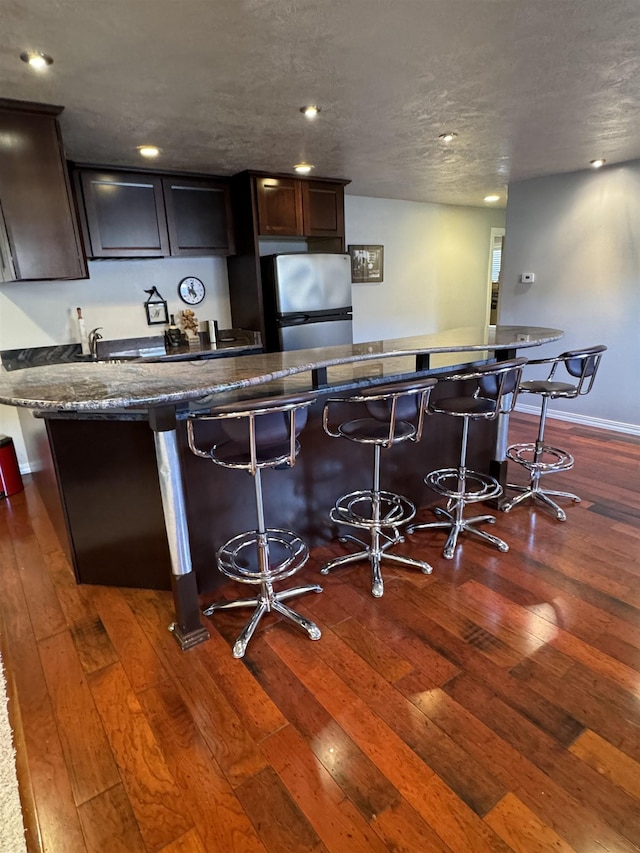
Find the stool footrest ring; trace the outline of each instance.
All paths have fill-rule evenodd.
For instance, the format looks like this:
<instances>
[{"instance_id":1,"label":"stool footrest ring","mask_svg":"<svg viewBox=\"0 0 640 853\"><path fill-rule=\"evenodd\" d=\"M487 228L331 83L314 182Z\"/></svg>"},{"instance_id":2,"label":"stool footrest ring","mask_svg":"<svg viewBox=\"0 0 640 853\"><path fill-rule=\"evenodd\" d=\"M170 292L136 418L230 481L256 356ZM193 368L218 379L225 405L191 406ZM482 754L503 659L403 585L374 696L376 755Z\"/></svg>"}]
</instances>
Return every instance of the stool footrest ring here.
<instances>
[{"instance_id":1,"label":"stool footrest ring","mask_svg":"<svg viewBox=\"0 0 640 853\"><path fill-rule=\"evenodd\" d=\"M415 516L416 506L404 496L382 490L376 495L372 490L361 490L347 494L339 498L330 513L331 520L338 524L342 524L363 529L369 529L389 527L394 529L410 520Z\"/></svg>"},{"instance_id":2,"label":"stool footrest ring","mask_svg":"<svg viewBox=\"0 0 640 853\"><path fill-rule=\"evenodd\" d=\"M256 530L243 532L228 541L217 551L217 560L220 571L227 576L242 583L256 584L282 580L292 575L306 563L309 553L308 545L293 531L270 528L263 534ZM263 550L265 555L266 569L261 563L260 554Z\"/></svg>"},{"instance_id":3,"label":"stool footrest ring","mask_svg":"<svg viewBox=\"0 0 640 853\"><path fill-rule=\"evenodd\" d=\"M489 500L502 494L502 488L496 479L488 475L469 470L464 471L464 477L458 468L435 469L424 478L425 484L438 493L454 501L462 500L466 503Z\"/></svg>"},{"instance_id":4,"label":"stool footrest ring","mask_svg":"<svg viewBox=\"0 0 640 853\"><path fill-rule=\"evenodd\" d=\"M506 454L508 459L532 471L542 474L558 471L569 470L574 467L574 457L564 450L547 445L543 446L538 459L535 458L537 447L535 443L520 443L509 446Z\"/></svg>"},{"instance_id":5,"label":"stool footrest ring","mask_svg":"<svg viewBox=\"0 0 640 853\"><path fill-rule=\"evenodd\" d=\"M370 564L372 580L371 592L374 597L381 598L384 592L384 584L381 572L381 561L385 559L420 570L425 574L431 574L432 566L424 561L388 552L389 547L405 541L398 528L415 517L416 507L412 502L403 496L385 491L362 490L350 493L339 498L330 513L330 518L335 524L370 530L370 545L349 534L340 535L339 540L344 543L351 542L359 546L362 550L335 558L324 565L321 569L321 573L326 575L334 568L367 559ZM391 529L392 536L385 532L384 528Z\"/></svg>"}]
</instances>

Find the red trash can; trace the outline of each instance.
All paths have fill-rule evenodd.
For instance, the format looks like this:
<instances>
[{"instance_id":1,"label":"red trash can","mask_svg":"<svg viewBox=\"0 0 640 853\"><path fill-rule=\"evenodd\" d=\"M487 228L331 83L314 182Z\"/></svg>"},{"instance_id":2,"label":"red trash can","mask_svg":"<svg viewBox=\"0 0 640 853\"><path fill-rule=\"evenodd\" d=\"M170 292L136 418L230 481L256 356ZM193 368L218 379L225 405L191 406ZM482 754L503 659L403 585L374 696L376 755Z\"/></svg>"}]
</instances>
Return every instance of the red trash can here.
<instances>
[{"instance_id":1,"label":"red trash can","mask_svg":"<svg viewBox=\"0 0 640 853\"><path fill-rule=\"evenodd\" d=\"M17 493L23 490L23 484L12 439L5 435L0 435L0 499Z\"/></svg>"}]
</instances>

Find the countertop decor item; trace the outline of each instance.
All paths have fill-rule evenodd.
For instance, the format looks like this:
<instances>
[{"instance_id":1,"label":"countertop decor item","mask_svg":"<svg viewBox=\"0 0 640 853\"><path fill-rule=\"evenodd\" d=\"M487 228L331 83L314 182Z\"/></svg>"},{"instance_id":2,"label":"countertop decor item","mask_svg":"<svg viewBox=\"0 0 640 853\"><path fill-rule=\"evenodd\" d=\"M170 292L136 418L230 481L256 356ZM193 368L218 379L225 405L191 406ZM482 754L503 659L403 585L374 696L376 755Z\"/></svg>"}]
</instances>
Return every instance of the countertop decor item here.
<instances>
[{"instance_id":1,"label":"countertop decor item","mask_svg":"<svg viewBox=\"0 0 640 853\"><path fill-rule=\"evenodd\" d=\"M77 314L77 320L82 354L86 355L90 354L90 348L85 323L82 314L82 309L79 307L76 308Z\"/></svg>"},{"instance_id":2,"label":"countertop decor item","mask_svg":"<svg viewBox=\"0 0 640 853\"><path fill-rule=\"evenodd\" d=\"M191 276L185 278L179 283L178 292L181 299L186 303L190 305L195 305L201 303L206 294L206 290L202 281L195 277Z\"/></svg>"},{"instance_id":3,"label":"countertop decor item","mask_svg":"<svg viewBox=\"0 0 640 853\"><path fill-rule=\"evenodd\" d=\"M149 290L144 290L150 296L144 304L146 312L148 325L154 325L158 324L165 325L169 323L169 318L167 302L163 298L155 286Z\"/></svg>"},{"instance_id":4,"label":"countertop decor item","mask_svg":"<svg viewBox=\"0 0 640 853\"><path fill-rule=\"evenodd\" d=\"M194 340L199 341L199 321L192 309L187 308L182 311L181 325L183 330L186 335L188 341Z\"/></svg>"},{"instance_id":5,"label":"countertop decor item","mask_svg":"<svg viewBox=\"0 0 640 853\"><path fill-rule=\"evenodd\" d=\"M175 319L173 314L171 314L169 327L165 332L165 344L169 347L176 347L181 345L186 341L183 334L175 323Z\"/></svg>"},{"instance_id":6,"label":"countertop decor item","mask_svg":"<svg viewBox=\"0 0 640 853\"><path fill-rule=\"evenodd\" d=\"M351 277L352 283L379 283L383 281L383 245L349 245L348 250L351 257Z\"/></svg>"}]
</instances>

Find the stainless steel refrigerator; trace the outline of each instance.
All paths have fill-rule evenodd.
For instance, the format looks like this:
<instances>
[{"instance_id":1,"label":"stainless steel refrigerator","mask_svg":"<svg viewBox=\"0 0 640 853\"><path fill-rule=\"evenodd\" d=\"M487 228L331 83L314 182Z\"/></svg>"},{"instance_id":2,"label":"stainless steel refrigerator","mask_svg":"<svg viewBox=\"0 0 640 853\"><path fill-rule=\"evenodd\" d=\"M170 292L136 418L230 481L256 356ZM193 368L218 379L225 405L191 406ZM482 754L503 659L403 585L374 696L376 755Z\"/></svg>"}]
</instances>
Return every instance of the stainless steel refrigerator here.
<instances>
[{"instance_id":1,"label":"stainless steel refrigerator","mask_svg":"<svg viewBox=\"0 0 640 853\"><path fill-rule=\"evenodd\" d=\"M316 253L299 252L268 255L261 259L263 280L267 346L272 351L293 350L352 343L352 309L350 256L346 254Z\"/></svg>"}]
</instances>

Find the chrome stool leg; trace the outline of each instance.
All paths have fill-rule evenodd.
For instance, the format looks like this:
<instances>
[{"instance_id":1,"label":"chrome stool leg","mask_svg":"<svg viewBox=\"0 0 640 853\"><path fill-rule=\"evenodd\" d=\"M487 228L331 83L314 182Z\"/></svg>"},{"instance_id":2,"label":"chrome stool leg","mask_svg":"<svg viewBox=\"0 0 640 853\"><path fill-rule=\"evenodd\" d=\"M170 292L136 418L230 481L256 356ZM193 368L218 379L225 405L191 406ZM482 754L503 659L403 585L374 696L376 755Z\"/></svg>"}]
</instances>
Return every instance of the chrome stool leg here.
<instances>
[{"instance_id":1,"label":"chrome stool leg","mask_svg":"<svg viewBox=\"0 0 640 853\"><path fill-rule=\"evenodd\" d=\"M321 632L315 623L283 604L284 600L310 592L320 593L323 589L318 585L309 585L302 587L288 590L275 594L268 584L264 584L262 594L254 598L225 602L213 603L203 610L204 616L211 616L214 612L252 606L256 608L249 621L245 626L235 642L233 649L233 656L240 659L244 656L248 643L255 631L262 617L268 612L273 611L290 620L306 631L312 640L317 640L321 638Z\"/></svg>"},{"instance_id":2,"label":"chrome stool leg","mask_svg":"<svg viewBox=\"0 0 640 853\"><path fill-rule=\"evenodd\" d=\"M577 503L581 500L576 494L559 491L543 489L540 483L541 477L546 474L570 470L574 465L574 460L570 453L544 444L544 434L549 397L543 396L537 438L535 443L513 444L507 450L508 459L526 468L529 474L529 481L527 485L507 484L507 488L518 492L515 496L501 506L502 511L508 513L516 506L529 499L539 502L552 510L558 521L566 521L566 513L550 496L567 498Z\"/></svg>"},{"instance_id":3,"label":"chrome stool leg","mask_svg":"<svg viewBox=\"0 0 640 853\"><path fill-rule=\"evenodd\" d=\"M503 552L507 552L510 548L504 540L476 527L482 523L495 523L495 516L488 514L465 518L463 514L466 505L473 502L484 501L499 496L502 492L502 488L494 478L471 471L466 468L466 461L469 426L469 418L464 416L460 460L458 469L439 469L427 475L424 482L432 489L448 498L446 509L435 507L432 511L442 521L411 524L406 529L409 534L422 529L449 529L449 534L443 549L444 559L453 559L460 533L466 532L485 540ZM455 489L447 488L445 483L455 479ZM469 485L470 480L480 485L472 492Z\"/></svg>"},{"instance_id":4,"label":"chrome stool leg","mask_svg":"<svg viewBox=\"0 0 640 853\"><path fill-rule=\"evenodd\" d=\"M340 542L351 542L363 547L360 551L332 559L321 568L321 574L325 575L335 568L363 560L369 560L371 571L371 594L378 599L384 595L384 583L381 570L381 561L385 559L418 569L425 574L430 574L433 570L429 563L409 557L388 553L386 549L403 540L398 527L415 516L415 506L404 497L380 490L380 444L374 444L374 463L373 486L370 491L353 492L340 498L331 512L329 517L336 523L370 530L370 545L350 534L344 534L339 537ZM358 512L358 504L367 504L369 509L366 514ZM393 536L388 536L384 531L385 526L393 531Z\"/></svg>"}]
</instances>

